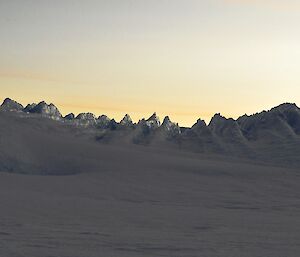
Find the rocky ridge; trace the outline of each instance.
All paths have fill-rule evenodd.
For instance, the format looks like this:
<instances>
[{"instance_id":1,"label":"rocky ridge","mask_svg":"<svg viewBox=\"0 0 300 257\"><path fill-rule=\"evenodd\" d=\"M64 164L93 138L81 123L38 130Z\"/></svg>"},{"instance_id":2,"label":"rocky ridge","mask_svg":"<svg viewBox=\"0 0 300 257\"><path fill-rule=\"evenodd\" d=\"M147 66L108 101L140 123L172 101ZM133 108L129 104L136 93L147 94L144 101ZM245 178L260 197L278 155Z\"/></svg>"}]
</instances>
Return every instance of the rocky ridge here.
<instances>
[{"instance_id":1,"label":"rocky ridge","mask_svg":"<svg viewBox=\"0 0 300 257\"><path fill-rule=\"evenodd\" d=\"M30 104L25 107L13 100L6 98L0 108L0 111L8 112L24 113L24 115L38 115L71 125L82 127L87 127L94 128L96 134L100 132L99 141L104 139L106 143L112 141L123 141L146 145L166 141L174 147L200 152L216 152L216 153L237 155L244 154L250 155L258 149L264 149L273 146L272 151L276 150L279 154L283 146L289 149L297 149L300 144L300 110L295 104L285 103L273 108L268 111L264 111L249 116L244 115L235 120L231 118L226 118L220 114L215 114L208 125L204 121L200 119L190 128L179 127L178 123L172 122L168 116L165 117L162 123L155 112L147 119L141 119L138 123L134 123L128 113L119 123L105 115L97 117L91 113L81 113L76 116L72 113L63 117L56 106L43 101L37 104Z\"/></svg>"}]
</instances>

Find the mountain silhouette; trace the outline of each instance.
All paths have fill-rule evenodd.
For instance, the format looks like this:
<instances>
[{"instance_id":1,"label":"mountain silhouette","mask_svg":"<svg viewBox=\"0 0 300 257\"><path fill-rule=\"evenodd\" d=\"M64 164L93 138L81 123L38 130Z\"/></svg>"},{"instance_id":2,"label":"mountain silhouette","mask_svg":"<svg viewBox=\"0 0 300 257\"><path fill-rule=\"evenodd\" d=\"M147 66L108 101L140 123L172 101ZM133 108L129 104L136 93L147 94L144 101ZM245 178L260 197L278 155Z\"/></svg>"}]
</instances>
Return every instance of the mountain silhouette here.
<instances>
[{"instance_id":1,"label":"mountain silhouette","mask_svg":"<svg viewBox=\"0 0 300 257\"><path fill-rule=\"evenodd\" d=\"M300 164L300 110L295 104L285 103L271 109L251 115L244 115L236 119L226 118L219 114L215 114L208 125L201 118L190 128L183 128L166 116L161 124L158 114L154 113L147 119L141 119L138 123L134 123L128 113L119 123L103 114L97 118L93 113L81 113L76 116L72 113L63 117L56 106L43 101L37 104L30 104L25 107L13 100L6 98L0 108L0 119L3 126L2 137L10 140L9 153L3 150L1 154L3 169L7 169L12 165L14 170L29 165L40 165L41 159L36 157L37 153L32 153L25 147L24 138L32 139L29 145L39 144L48 138L51 133L55 134L54 139L43 143L49 150L54 141L58 144L53 146L53 154L50 149L48 153L54 158L56 154L55 149L60 148L66 138L71 138L72 144L77 145L78 139L99 144L114 145L130 147L137 145L155 147L169 151L185 151L206 154L211 154L245 159L258 162L275 163L279 165L296 166ZM23 154L14 156L14 152L20 151L24 147ZM4 130L8 126L14 127L10 130ZM61 136L67 131L68 137ZM0 145L1 150L8 145ZM7 132L16 130L14 134ZM39 133L39 137L35 136Z\"/></svg>"}]
</instances>

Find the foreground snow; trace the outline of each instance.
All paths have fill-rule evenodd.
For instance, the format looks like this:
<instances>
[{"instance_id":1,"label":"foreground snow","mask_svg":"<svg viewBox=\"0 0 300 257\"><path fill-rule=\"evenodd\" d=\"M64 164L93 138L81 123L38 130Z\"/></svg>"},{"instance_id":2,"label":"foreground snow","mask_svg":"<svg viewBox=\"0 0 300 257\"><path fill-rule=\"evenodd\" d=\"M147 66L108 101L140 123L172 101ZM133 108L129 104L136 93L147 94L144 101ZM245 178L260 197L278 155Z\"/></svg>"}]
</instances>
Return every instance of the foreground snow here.
<instances>
[{"instance_id":1,"label":"foreground snow","mask_svg":"<svg viewBox=\"0 0 300 257\"><path fill-rule=\"evenodd\" d=\"M134 163L132 154L119 155L117 165L115 159L105 155L107 162L96 171L66 176L41 176L0 173L0 248L1 256L12 257L19 256L42 257L40 256L79 257L117 256L122 257L166 256L179 257L204 256L259 257L263 256L282 257L298 256L300 249L299 241L300 233L300 191L299 186L300 178L297 170L237 163L204 158L200 159L192 155L181 155L138 151Z\"/></svg>"}]
</instances>

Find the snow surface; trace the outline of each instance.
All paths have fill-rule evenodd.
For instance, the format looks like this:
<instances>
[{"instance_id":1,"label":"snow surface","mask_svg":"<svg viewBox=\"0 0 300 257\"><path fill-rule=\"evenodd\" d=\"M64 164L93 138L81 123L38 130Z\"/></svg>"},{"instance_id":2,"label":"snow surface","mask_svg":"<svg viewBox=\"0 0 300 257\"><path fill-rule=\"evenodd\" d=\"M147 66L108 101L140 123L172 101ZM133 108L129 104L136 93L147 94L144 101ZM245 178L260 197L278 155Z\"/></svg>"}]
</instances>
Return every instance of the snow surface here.
<instances>
[{"instance_id":1,"label":"snow surface","mask_svg":"<svg viewBox=\"0 0 300 257\"><path fill-rule=\"evenodd\" d=\"M177 125L168 119L155 129L145 131L145 121L131 129L124 129L111 119L107 128L90 126L76 126L70 121L54 120L40 113L0 111L0 256L7 257L117 257L151 257L155 256L188 257L224 257L298 257L300 250L300 196L298 110L296 106L284 105L267 112L242 117L236 121L223 118L213 125L213 129L200 120L191 128L171 137L164 126ZM158 117L152 117L153 125Z\"/></svg>"}]
</instances>

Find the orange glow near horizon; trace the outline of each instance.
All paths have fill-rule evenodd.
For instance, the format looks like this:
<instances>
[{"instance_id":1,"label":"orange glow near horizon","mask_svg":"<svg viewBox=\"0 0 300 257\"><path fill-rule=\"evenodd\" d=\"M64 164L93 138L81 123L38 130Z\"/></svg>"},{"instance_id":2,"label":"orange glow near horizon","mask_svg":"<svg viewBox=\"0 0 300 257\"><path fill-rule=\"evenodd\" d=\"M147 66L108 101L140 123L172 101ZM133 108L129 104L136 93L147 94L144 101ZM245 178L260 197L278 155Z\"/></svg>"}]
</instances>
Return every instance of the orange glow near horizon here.
<instances>
[{"instance_id":1,"label":"orange glow near horizon","mask_svg":"<svg viewBox=\"0 0 300 257\"><path fill-rule=\"evenodd\" d=\"M246 113L250 114L270 108L286 102L300 103L300 79L299 75L300 59L300 36L298 32L300 17L295 10L299 4L294 0L281 1L275 0L262 1L224 0L201 1L197 0L160 0L146 1L118 0L114 1L100 0L74 1L72 5L66 0L48 2L44 1L27 2L16 0L0 2L0 31L1 35L0 62L0 95L2 99L9 97L25 104L42 100L55 103L63 113L93 112L97 115L105 114L119 121L127 112L136 121L157 112L161 119L166 115L183 126L192 126L199 117L208 122L215 113L220 113L225 116L236 118Z\"/></svg>"}]
</instances>

